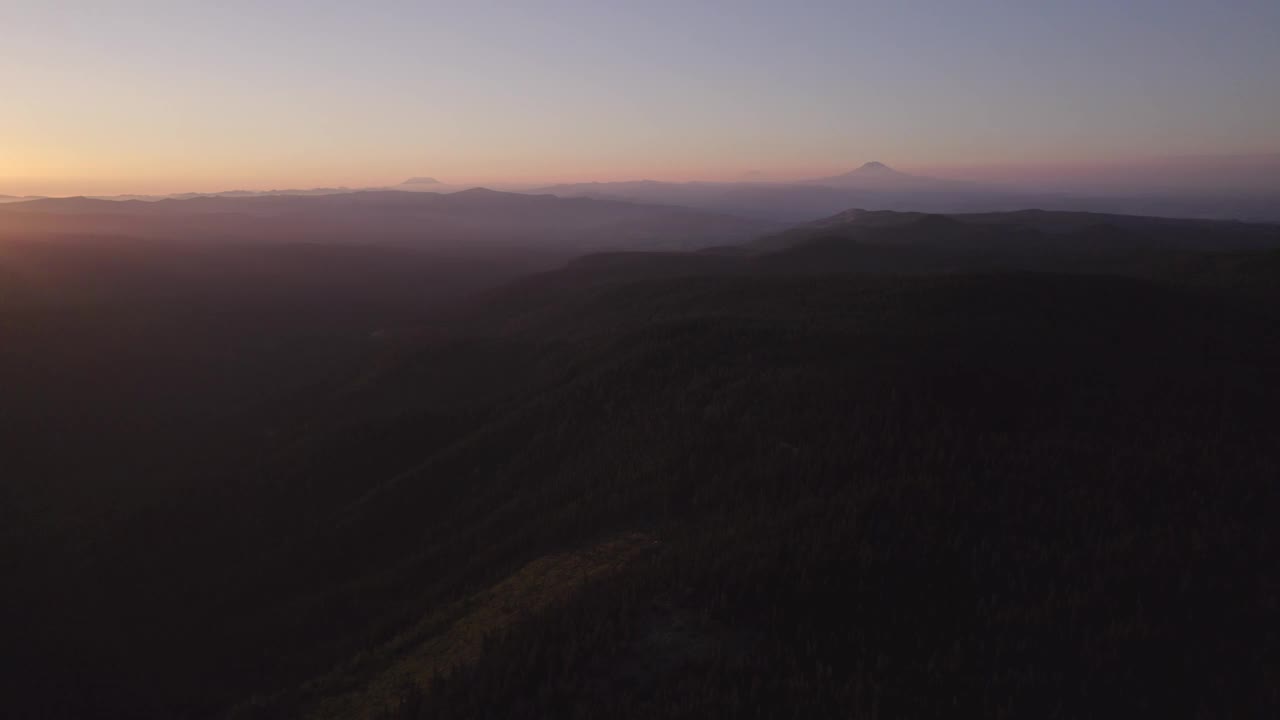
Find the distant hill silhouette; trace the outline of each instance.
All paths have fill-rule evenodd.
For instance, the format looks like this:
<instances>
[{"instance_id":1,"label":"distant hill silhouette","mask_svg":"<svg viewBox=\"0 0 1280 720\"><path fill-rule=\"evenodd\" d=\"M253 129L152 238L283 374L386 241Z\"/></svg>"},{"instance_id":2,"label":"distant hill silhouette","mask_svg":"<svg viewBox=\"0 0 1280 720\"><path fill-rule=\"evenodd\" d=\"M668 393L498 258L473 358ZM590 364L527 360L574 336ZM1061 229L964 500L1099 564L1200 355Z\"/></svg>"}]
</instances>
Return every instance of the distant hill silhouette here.
<instances>
[{"instance_id":1,"label":"distant hill silhouette","mask_svg":"<svg viewBox=\"0 0 1280 720\"><path fill-rule=\"evenodd\" d=\"M869 162L849 173L799 182L699 182L677 183L646 180L617 182L570 183L544 187L531 191L567 197L597 197L686 206L716 212L787 222L802 222L855 207L883 210L946 213L1012 211L1033 207L1063 211L1086 211L1116 214L1263 221L1280 221L1280 194L1163 193L1129 194L1037 192L964 181L917 176L901 172L879 162Z\"/></svg>"},{"instance_id":2,"label":"distant hill silhouette","mask_svg":"<svg viewBox=\"0 0 1280 720\"><path fill-rule=\"evenodd\" d=\"M804 222L852 207L912 212L953 213L1011 211L1032 207L1063 211L1084 211L1116 214L1280 222L1280 191L1269 190L1264 182L1273 165L1264 164L1247 178L1250 189L1238 192L1207 189L1203 178L1195 182L1156 183L1150 191L1122 182L1116 189L1091 191L1075 189L1070 192L1023 188L1015 184L989 185L970 181L934 178L904 173L876 160L840 175L795 182L759 181L755 172L744 174L739 182L669 182L652 180L566 183L531 189L516 185L503 188L527 193L615 200L675 206L772 222ZM118 195L93 198L117 201L150 201L212 197L306 196L389 190L429 194L446 194L468 189L465 185L449 184L428 176L419 176L390 187L359 188L331 187L159 195ZM0 203L22 202L33 198L0 198ZM1168 169L1169 175L1178 175L1176 164Z\"/></svg>"},{"instance_id":3,"label":"distant hill silhouette","mask_svg":"<svg viewBox=\"0 0 1280 720\"><path fill-rule=\"evenodd\" d=\"M587 199L508 193L478 188L450 194L388 191L372 191L312 195L203 196L186 199L112 201L80 197L48 199L3 205L0 214L5 220L0 232L10 236L96 234L180 240L219 239L404 244L422 248L470 248L483 247L534 248L548 252L575 253L592 249L688 249L746 241L779 225L686 208L609 200Z\"/></svg>"}]
</instances>

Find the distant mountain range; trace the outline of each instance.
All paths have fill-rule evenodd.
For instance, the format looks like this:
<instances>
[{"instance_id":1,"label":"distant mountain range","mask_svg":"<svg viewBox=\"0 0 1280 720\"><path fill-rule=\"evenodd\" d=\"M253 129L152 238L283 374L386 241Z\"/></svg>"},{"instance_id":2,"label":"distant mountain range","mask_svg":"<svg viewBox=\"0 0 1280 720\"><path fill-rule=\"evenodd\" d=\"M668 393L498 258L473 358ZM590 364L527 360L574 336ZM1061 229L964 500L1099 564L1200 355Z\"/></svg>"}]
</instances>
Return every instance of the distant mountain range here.
<instances>
[{"instance_id":1,"label":"distant mountain range","mask_svg":"<svg viewBox=\"0 0 1280 720\"><path fill-rule=\"evenodd\" d=\"M131 194L86 196L93 199L115 201L139 201L150 202L175 199L179 200L214 197L251 197L287 195L292 196L305 196L343 194L355 192L395 190L402 191L446 193L458 192L475 186L444 183L432 177L412 177L397 185L354 188L345 186L331 187L275 189L267 190L234 190L211 192L194 192L163 194ZM21 196L0 195L0 203L21 202L37 199L43 199L47 196Z\"/></svg>"},{"instance_id":2,"label":"distant mountain range","mask_svg":"<svg viewBox=\"0 0 1280 720\"><path fill-rule=\"evenodd\" d=\"M871 161L847 173L805 181L803 184L817 185L847 189L879 191L950 191L973 190L980 187L978 184L965 181L941 179L904 173L877 161Z\"/></svg>"},{"instance_id":3,"label":"distant mountain range","mask_svg":"<svg viewBox=\"0 0 1280 720\"><path fill-rule=\"evenodd\" d=\"M835 214L851 207L898 211L943 213L1003 212L1032 208L1152 216L1280 222L1280 191L1213 192L1166 182L1162 191L1142 192L1101 187L1095 192L1056 190L1029 190L1010 183L999 184L939 178L903 172L875 160L842 174L789 182L755 181L760 173L749 173L734 182L671 182L650 180L568 183L531 188L502 185L503 189L532 195L546 194L566 198L587 198L681 207L772 222L797 223ZM453 195L472 186L451 184L429 176L415 176L393 186L362 188L334 187L156 195L97 196L97 200L150 202L210 198L249 198L269 196L317 196L386 191ZM24 202L37 198L0 196L0 203ZM1230 187L1230 178L1223 176L1223 187Z\"/></svg>"},{"instance_id":4,"label":"distant mountain range","mask_svg":"<svg viewBox=\"0 0 1280 720\"><path fill-rule=\"evenodd\" d=\"M1093 194L1024 191L1001 186L907 174L880 162L869 162L847 173L789 183L743 182L696 182L676 183L646 180L598 183L579 183L548 186L529 191L568 197L608 198L685 206L716 212L786 222L802 222L857 206L882 210L945 213L1004 212L1032 208L1172 217L1280 221L1280 191L1268 194L1180 193L1146 194Z\"/></svg>"},{"instance_id":5,"label":"distant mountain range","mask_svg":"<svg viewBox=\"0 0 1280 720\"><path fill-rule=\"evenodd\" d=\"M686 208L610 200L519 194L475 188L450 194L391 191L370 191L304 195L269 194L246 196L231 194L155 200L106 200L82 197L44 199L4 205L0 212L4 222L0 236L103 235L187 240L222 239L356 243L388 243L433 249L528 248L559 254L608 249L690 249L741 242L778 228L778 224Z\"/></svg>"},{"instance_id":6,"label":"distant mountain range","mask_svg":"<svg viewBox=\"0 0 1280 720\"><path fill-rule=\"evenodd\" d=\"M912 175L895 170L882 163L871 162L845 174L796 182L698 182L676 183L646 180L621 182L564 184L538 188L530 191L568 197L606 198L686 206L722 213L785 222L801 222L837 213L851 207L932 212L961 212L1020 209L1030 206L1027 196L991 189L972 183Z\"/></svg>"}]
</instances>

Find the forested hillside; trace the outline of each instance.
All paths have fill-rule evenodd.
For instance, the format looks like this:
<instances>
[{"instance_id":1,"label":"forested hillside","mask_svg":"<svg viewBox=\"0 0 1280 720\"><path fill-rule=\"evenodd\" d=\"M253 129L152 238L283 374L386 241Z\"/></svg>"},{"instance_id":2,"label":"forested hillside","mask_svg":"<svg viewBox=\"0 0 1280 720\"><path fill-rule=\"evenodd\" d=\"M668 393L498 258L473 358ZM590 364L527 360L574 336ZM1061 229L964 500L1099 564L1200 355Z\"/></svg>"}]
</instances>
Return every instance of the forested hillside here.
<instances>
[{"instance_id":1,"label":"forested hillside","mask_svg":"<svg viewBox=\"0 0 1280 720\"><path fill-rule=\"evenodd\" d=\"M599 256L489 292L450 312L412 312L379 336L381 314L350 315L343 345L326 332L275 349L277 360L311 358L325 345L333 352L298 381L156 435L160 448L135 435L102 449L103 478L148 477L106 507L36 483L51 459L105 440L10 411L25 483L7 484L6 613L24 669L6 678L17 717L595 717L1252 716L1276 709L1278 549L1270 521L1280 509L1280 276L1268 226L1157 227L1147 222L1002 223L931 217L890 218L886 225L857 215L858 229L829 222L740 251ZM78 483L93 483L95 466L67 460ZM1230 237L1229 253L1204 254L1211 237Z\"/></svg>"}]
</instances>

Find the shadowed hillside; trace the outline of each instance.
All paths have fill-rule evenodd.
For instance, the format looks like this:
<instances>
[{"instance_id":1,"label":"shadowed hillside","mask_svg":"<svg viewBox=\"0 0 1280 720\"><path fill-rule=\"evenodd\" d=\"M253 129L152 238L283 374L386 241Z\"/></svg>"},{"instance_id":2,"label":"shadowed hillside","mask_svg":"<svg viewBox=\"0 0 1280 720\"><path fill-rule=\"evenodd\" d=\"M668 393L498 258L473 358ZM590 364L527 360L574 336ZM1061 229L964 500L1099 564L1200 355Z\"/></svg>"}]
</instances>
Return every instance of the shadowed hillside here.
<instances>
[{"instance_id":1,"label":"shadowed hillside","mask_svg":"<svg viewBox=\"0 0 1280 720\"><path fill-rule=\"evenodd\" d=\"M28 253L4 267L6 362L5 450L15 471L4 484L4 613L18 672L5 677L9 709L18 717L689 717L1255 715L1280 706L1274 690L1277 545L1269 521L1280 508L1280 323L1274 227L1039 213L950 217L853 212L732 250L594 255L447 307L412 281L433 269L397 248L279 247L240 266L205 249L158 263L106 248L82 269ZM310 269L294 280L269 268Z\"/></svg>"}]
</instances>

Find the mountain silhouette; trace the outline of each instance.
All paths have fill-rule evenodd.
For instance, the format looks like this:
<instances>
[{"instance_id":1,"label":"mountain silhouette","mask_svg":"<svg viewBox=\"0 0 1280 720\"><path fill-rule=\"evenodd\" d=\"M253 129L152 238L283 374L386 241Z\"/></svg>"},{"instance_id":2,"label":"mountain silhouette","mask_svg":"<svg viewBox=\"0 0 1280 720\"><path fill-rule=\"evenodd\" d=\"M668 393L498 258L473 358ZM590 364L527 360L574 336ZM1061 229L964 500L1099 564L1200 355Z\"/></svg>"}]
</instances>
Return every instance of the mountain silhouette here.
<instances>
[{"instance_id":1,"label":"mountain silhouette","mask_svg":"<svg viewBox=\"0 0 1280 720\"><path fill-rule=\"evenodd\" d=\"M315 195L207 196L185 199L111 201L82 197L46 199L0 205L0 240L10 236L90 235L158 239L352 243L391 243L427 249L525 248L567 260L566 254L592 250L691 249L743 242L781 227L777 224L688 208L605 199L565 198L473 188L453 193L382 190Z\"/></svg>"},{"instance_id":2,"label":"mountain silhouette","mask_svg":"<svg viewBox=\"0 0 1280 720\"><path fill-rule=\"evenodd\" d=\"M806 184L821 185L848 189L893 191L951 191L974 188L975 184L963 181L948 180L910 174L899 171L879 161L872 161L864 164L854 170L838 175L809 180Z\"/></svg>"}]
</instances>

